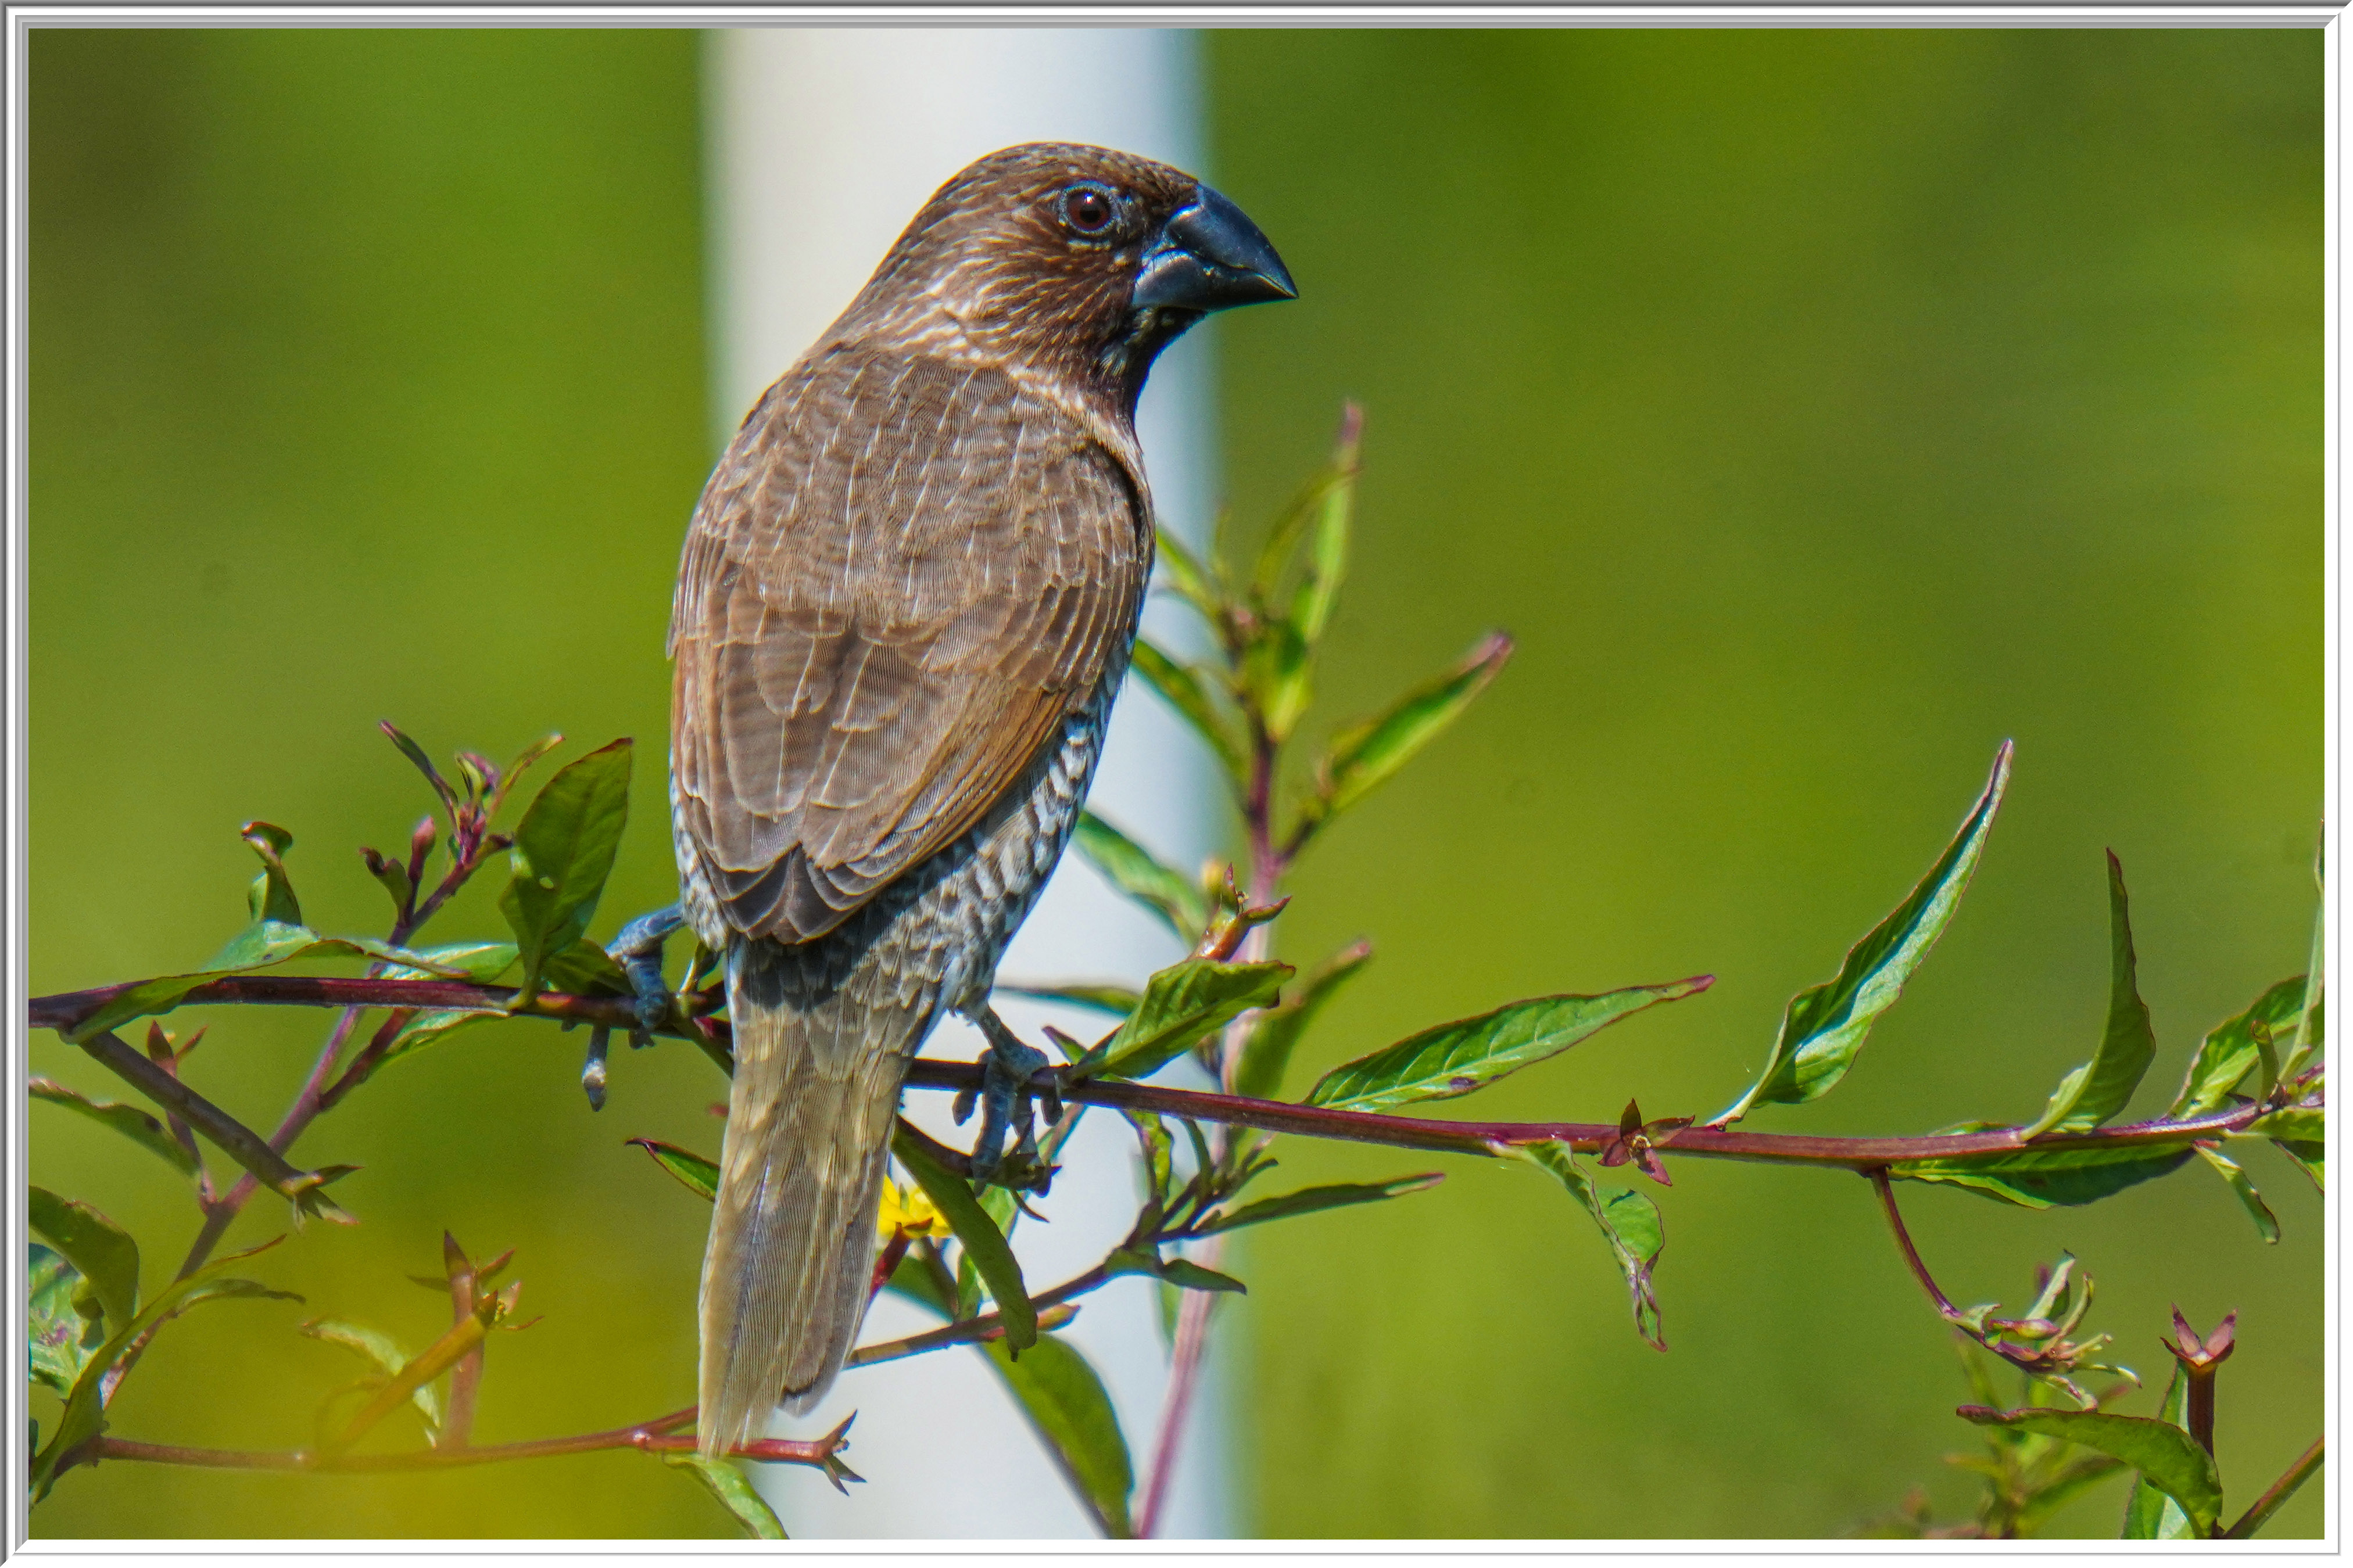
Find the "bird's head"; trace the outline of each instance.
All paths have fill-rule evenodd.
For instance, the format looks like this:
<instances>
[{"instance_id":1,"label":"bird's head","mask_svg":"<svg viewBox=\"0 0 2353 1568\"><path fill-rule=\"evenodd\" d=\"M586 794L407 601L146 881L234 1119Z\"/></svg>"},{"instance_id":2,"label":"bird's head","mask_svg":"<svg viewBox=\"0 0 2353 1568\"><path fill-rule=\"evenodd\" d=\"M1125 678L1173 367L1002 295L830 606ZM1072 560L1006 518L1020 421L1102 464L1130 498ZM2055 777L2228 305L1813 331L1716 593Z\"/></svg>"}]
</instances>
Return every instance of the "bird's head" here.
<instances>
[{"instance_id":1,"label":"bird's head","mask_svg":"<svg viewBox=\"0 0 2353 1568\"><path fill-rule=\"evenodd\" d=\"M889 337L912 346L954 338L963 351L1023 365L1071 386L1108 395L1129 414L1157 352L1211 310L1296 296L1282 260L1253 223L1223 195L1174 167L1110 149L1072 143L1030 143L1001 150L969 165L937 191L900 237L841 324L862 338Z\"/></svg>"}]
</instances>

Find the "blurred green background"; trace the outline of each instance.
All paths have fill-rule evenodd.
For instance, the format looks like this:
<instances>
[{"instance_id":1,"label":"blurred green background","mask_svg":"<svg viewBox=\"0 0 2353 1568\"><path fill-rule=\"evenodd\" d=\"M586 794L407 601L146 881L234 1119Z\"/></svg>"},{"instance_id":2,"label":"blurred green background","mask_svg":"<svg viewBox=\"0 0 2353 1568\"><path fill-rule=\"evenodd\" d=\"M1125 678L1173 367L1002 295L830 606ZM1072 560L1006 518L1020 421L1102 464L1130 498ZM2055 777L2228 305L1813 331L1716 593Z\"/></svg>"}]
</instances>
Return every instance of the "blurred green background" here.
<instances>
[{"instance_id":1,"label":"blurred green background","mask_svg":"<svg viewBox=\"0 0 2353 1568\"><path fill-rule=\"evenodd\" d=\"M1636 1020L1481 1098L1480 1115L1589 1119L1714 1111L1754 1072L1790 992L1821 978L1935 857L2006 735L2020 747L2010 805L1960 918L1837 1096L1757 1128L1887 1132L2029 1115L2097 1037L2107 980L2101 847L2122 856L2162 1055L2134 1110L2161 1110L2199 1034L2304 964L2322 777L2322 58L2317 31L1232 31L1206 39L1215 178L1279 243L1304 296L1221 337L1225 487L1247 531L1316 461L1345 395L1369 413L1360 548L1321 680L1332 720L1365 710L1500 625L1520 638L1516 661L1459 731L1330 836L1300 873L1281 945L1298 958L1367 935L1381 956L1303 1048L1294 1087L1342 1057L1513 997L1715 973L1711 994ZM542 733L641 737L639 810L598 925L666 900L672 869L657 815L669 580L705 465L696 39L683 31L37 31L31 81L31 965L39 993L189 966L242 921L248 817L283 823L313 924L373 931L384 915L353 847L395 847L427 802L374 723L505 756ZM1923 1486L1949 1517L1974 1491L1939 1456L1974 1446L1950 1350L1852 1176L1684 1161L1664 1194L1667 1356L1636 1340L1607 1253L1533 1173L1463 1160L1434 1194L1264 1232L1240 1260L1242 1517L1270 1536L1737 1537L1832 1534ZM283 1447L351 1363L290 1330L311 1313L370 1318L421 1345L447 1310L401 1276L432 1270L444 1226L480 1254L514 1246L534 1329L492 1345L481 1440L590 1429L684 1402L702 1213L619 1137L710 1143L716 1077L675 1049L615 1062L623 1128L578 1095L576 1036L489 1026L386 1073L301 1145L306 1162L364 1164L338 1193L367 1223L312 1228L255 1268L310 1303L225 1303L176 1324L115 1405L115 1430L152 1440ZM2272 1247L2200 1166L2086 1210L2024 1213L1956 1192L1907 1190L1915 1236L1957 1300L2024 1302L2036 1261L2081 1255L2124 1359L2161 1378L2164 1313L2242 1313L2217 1436L2230 1497L2243 1506L2320 1426L2321 1203L2265 1149L2247 1160L2287 1231ZM70 1475L33 1520L42 1536L697 1536L732 1529L697 1488L625 1452L429 1478L257 1478L117 1464ZM163 1166L37 1106L33 1178L115 1215L165 1278L193 1229L186 1194ZM234 1112L273 1125L318 1040L317 1015L216 1014L192 1076ZM1290 1140L1286 1176L1385 1175L1420 1160ZM2113 1535L2124 1489L2112 1482L2062 1515L2062 1533ZM33 1068L115 1098L94 1065L40 1036ZM499 929L488 885L443 922L446 937ZM2274 1531L2318 1533L2318 1487ZM258 1204L234 1241L285 1227Z\"/></svg>"}]
</instances>

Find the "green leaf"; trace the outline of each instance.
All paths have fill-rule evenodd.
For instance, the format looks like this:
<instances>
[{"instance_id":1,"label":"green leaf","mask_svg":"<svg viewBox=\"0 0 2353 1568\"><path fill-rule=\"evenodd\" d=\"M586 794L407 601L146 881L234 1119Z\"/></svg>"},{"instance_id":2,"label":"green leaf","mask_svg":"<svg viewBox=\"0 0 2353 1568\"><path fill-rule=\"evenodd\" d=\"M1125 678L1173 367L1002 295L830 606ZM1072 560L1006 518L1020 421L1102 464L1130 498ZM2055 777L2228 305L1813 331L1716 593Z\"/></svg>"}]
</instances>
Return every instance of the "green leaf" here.
<instances>
[{"instance_id":1,"label":"green leaf","mask_svg":"<svg viewBox=\"0 0 2353 1568\"><path fill-rule=\"evenodd\" d=\"M1359 465L1362 412L1353 404L1345 406L1332 457L1276 519L1261 548L1250 584L1252 602L1261 612L1274 602L1282 580L1303 534L1312 528L1316 531L1308 568L1309 582L1327 568L1333 575L1328 592L1336 593Z\"/></svg>"},{"instance_id":2,"label":"green leaf","mask_svg":"<svg viewBox=\"0 0 2353 1568\"><path fill-rule=\"evenodd\" d=\"M1382 1201L1430 1189L1442 1182L1443 1175L1432 1173L1398 1178L1383 1183L1365 1184L1342 1184L1313 1187L1260 1200L1228 1213L1214 1214L1192 1229L1194 1235L1206 1236L1323 1210Z\"/></svg>"},{"instance_id":3,"label":"green leaf","mask_svg":"<svg viewBox=\"0 0 2353 1568\"><path fill-rule=\"evenodd\" d=\"M412 1359L390 1336L366 1326L322 1317L299 1325L296 1331L311 1338L344 1347L372 1364L386 1377L398 1376ZM417 1385L409 1398L424 1419L428 1436L438 1432L443 1417L438 1395L430 1382Z\"/></svg>"},{"instance_id":4,"label":"green leaf","mask_svg":"<svg viewBox=\"0 0 2353 1568\"><path fill-rule=\"evenodd\" d=\"M106 1338L101 1316L86 1316L74 1303L83 1294L81 1276L60 1254L37 1243L28 1243L27 1299L28 1363L31 1379L63 1395L69 1394L92 1353Z\"/></svg>"},{"instance_id":5,"label":"green leaf","mask_svg":"<svg viewBox=\"0 0 2353 1568\"><path fill-rule=\"evenodd\" d=\"M1082 1354L1058 1336L1047 1335L1017 1355L1003 1339L989 1341L982 1347L990 1363L1012 1393L1029 1421L1105 1535L1114 1540L1132 1537L1127 1501L1134 1481L1128 1449L1103 1382Z\"/></svg>"},{"instance_id":6,"label":"green leaf","mask_svg":"<svg viewBox=\"0 0 2353 1568\"><path fill-rule=\"evenodd\" d=\"M1052 986L1034 986L999 983L995 988L996 992L1046 1002L1055 1002L1082 1006L1123 1018L1134 1012L1142 1000L1142 993L1127 987L1075 984Z\"/></svg>"},{"instance_id":7,"label":"green leaf","mask_svg":"<svg viewBox=\"0 0 2353 1568\"><path fill-rule=\"evenodd\" d=\"M2263 1241L2275 1245L2281 1236L2279 1224L2251 1180L2237 1163L2216 1150L2200 1145L2197 1152L2216 1171L2249 1214Z\"/></svg>"},{"instance_id":8,"label":"green leaf","mask_svg":"<svg viewBox=\"0 0 2353 1568\"><path fill-rule=\"evenodd\" d=\"M1905 983L1927 955L1951 919L1978 861L2010 776L2013 746L2006 740L2000 748L1989 781L1947 847L1903 902L1850 950L1836 977L1792 997L1763 1074L1740 1099L1704 1125L1727 1126L1760 1104L1801 1104L1830 1091L1851 1068L1875 1019L1896 1002Z\"/></svg>"},{"instance_id":9,"label":"green leaf","mask_svg":"<svg viewBox=\"0 0 2353 1568\"><path fill-rule=\"evenodd\" d=\"M2325 1143L2317 1141L2274 1140L2274 1146L2303 1171L2317 1189L2325 1193Z\"/></svg>"},{"instance_id":10,"label":"green leaf","mask_svg":"<svg viewBox=\"0 0 2353 1568\"><path fill-rule=\"evenodd\" d=\"M1609 1246L1627 1285L1638 1333L1655 1349L1665 1351L1661 1315L1651 1275L1663 1248L1663 1226L1655 1205L1645 1194L1621 1189L1605 1196L1577 1163L1572 1148L1563 1142L1526 1145L1493 1145L1498 1154L1525 1161L1556 1178L1588 1213Z\"/></svg>"},{"instance_id":11,"label":"green leaf","mask_svg":"<svg viewBox=\"0 0 2353 1568\"><path fill-rule=\"evenodd\" d=\"M1239 674L1243 691L1247 693L1268 739L1278 743L1287 739L1312 701L1313 649L1297 627L1284 617L1271 616L1258 625L1243 655Z\"/></svg>"},{"instance_id":12,"label":"green leaf","mask_svg":"<svg viewBox=\"0 0 2353 1568\"><path fill-rule=\"evenodd\" d=\"M2190 1157L2191 1148L2185 1143L2173 1145L2131 1145L2030 1150L1986 1155L1901 1162L1888 1166L1892 1177L1957 1185L2024 1207L2077 1206L2095 1202L2134 1184L2169 1173Z\"/></svg>"},{"instance_id":13,"label":"green leaf","mask_svg":"<svg viewBox=\"0 0 2353 1568\"><path fill-rule=\"evenodd\" d=\"M2259 1037L2266 1040L2292 1028L2301 1012L2307 977L2299 975L2271 985L2246 1011L2217 1026L2204 1038L2168 1115L2174 1120L2188 1119L2222 1109L2243 1079L2257 1066L2260 1055Z\"/></svg>"},{"instance_id":14,"label":"green leaf","mask_svg":"<svg viewBox=\"0 0 2353 1568\"><path fill-rule=\"evenodd\" d=\"M375 1064L376 1071L393 1062L414 1055L463 1026L507 1018L512 1016L498 1007L476 1009L434 1009L417 1012L401 1028Z\"/></svg>"},{"instance_id":15,"label":"green leaf","mask_svg":"<svg viewBox=\"0 0 2353 1568\"><path fill-rule=\"evenodd\" d=\"M1401 768L1454 722L1502 669L1513 652L1512 639L1499 632L1480 642L1452 670L1407 693L1381 715L1335 734L1318 768L1320 789L1307 809L1314 819L1335 816L1354 806Z\"/></svg>"},{"instance_id":16,"label":"green leaf","mask_svg":"<svg viewBox=\"0 0 2353 1568\"><path fill-rule=\"evenodd\" d=\"M118 992L90 1016L62 1033L69 1041L77 1044L137 1018L170 1013L189 992L225 975L269 967L299 959L355 956L408 967L422 973L456 975L459 972L437 963L419 953L365 938L322 937L302 926L264 921L246 927L199 971L146 980Z\"/></svg>"},{"instance_id":17,"label":"green leaf","mask_svg":"<svg viewBox=\"0 0 2353 1568\"><path fill-rule=\"evenodd\" d=\"M2127 1500L2121 1540L2185 1540L2193 1538L2189 1523L2179 1504L2137 1474ZM2177 1362L2160 1405L2158 1419L2170 1426L2186 1429L2188 1381L2182 1366Z\"/></svg>"},{"instance_id":18,"label":"green leaf","mask_svg":"<svg viewBox=\"0 0 2353 1568\"><path fill-rule=\"evenodd\" d=\"M2247 1126L2238 1136L2318 1142L2325 1138L2326 1110L2318 1106L2291 1106L2263 1116Z\"/></svg>"},{"instance_id":19,"label":"green leaf","mask_svg":"<svg viewBox=\"0 0 2353 1568\"><path fill-rule=\"evenodd\" d=\"M402 753L425 777L454 821L458 804L457 795L438 772L420 745L387 721L380 721L379 728Z\"/></svg>"},{"instance_id":20,"label":"green leaf","mask_svg":"<svg viewBox=\"0 0 2353 1568\"><path fill-rule=\"evenodd\" d=\"M1966 1405L1957 1413L1977 1425L2025 1431L2073 1442L2110 1455L2138 1470L2147 1483L2182 1506L2196 1538L2211 1537L2221 1505L2221 1484L2211 1458L2180 1427L2163 1421L2093 1411L2028 1408L2004 1412Z\"/></svg>"},{"instance_id":21,"label":"green leaf","mask_svg":"<svg viewBox=\"0 0 2353 1568\"><path fill-rule=\"evenodd\" d=\"M719 1170L714 1163L682 1148L650 1138L638 1138L626 1141L631 1145L644 1149L662 1169L707 1202L715 1202L719 1180Z\"/></svg>"},{"instance_id":22,"label":"green leaf","mask_svg":"<svg viewBox=\"0 0 2353 1568\"><path fill-rule=\"evenodd\" d=\"M2088 1131L2104 1124L2125 1108L2154 1058L2156 1045L2149 1011L2137 990L2137 967L2129 924L2127 900L2119 861L2111 850L2107 856L2112 958L2111 996L2104 1035L2092 1060L2067 1075L2053 1093L2042 1115L2021 1133L2027 1140L2049 1131Z\"/></svg>"},{"instance_id":23,"label":"green leaf","mask_svg":"<svg viewBox=\"0 0 2353 1568\"><path fill-rule=\"evenodd\" d=\"M1345 574L1359 463L1361 412L1351 404L1344 416L1341 435L1330 467L1334 481L1325 489L1316 508L1305 573L1293 594L1290 619L1311 646L1323 637Z\"/></svg>"},{"instance_id":24,"label":"green leaf","mask_svg":"<svg viewBox=\"0 0 2353 1568\"><path fill-rule=\"evenodd\" d=\"M1156 529L1157 561L1167 586L1212 624L1223 625L1224 610L1220 596L1203 561L1166 528Z\"/></svg>"},{"instance_id":25,"label":"green leaf","mask_svg":"<svg viewBox=\"0 0 2353 1568\"><path fill-rule=\"evenodd\" d=\"M65 1199L40 1186L28 1187L27 1214L29 1228L50 1245L82 1277L111 1329L118 1331L137 1315L139 1300L140 1254L136 1244L125 1231L95 1207L77 1200Z\"/></svg>"},{"instance_id":26,"label":"green leaf","mask_svg":"<svg viewBox=\"0 0 2353 1568\"><path fill-rule=\"evenodd\" d=\"M386 967L385 978L422 979L451 974L477 984L495 984L516 962L519 951L513 942L466 942L413 950L417 957L428 962L430 968L396 964Z\"/></svg>"},{"instance_id":27,"label":"green leaf","mask_svg":"<svg viewBox=\"0 0 2353 1568\"><path fill-rule=\"evenodd\" d=\"M633 989L626 973L600 945L584 939L545 959L542 971L543 983L554 991L575 995L633 995Z\"/></svg>"},{"instance_id":28,"label":"green leaf","mask_svg":"<svg viewBox=\"0 0 2353 1568\"><path fill-rule=\"evenodd\" d=\"M172 1134L164 1122L141 1109L120 1102L96 1102L75 1090L37 1075L27 1081L29 1098L59 1105L111 1128L167 1162L184 1175L194 1178L200 1169L195 1156Z\"/></svg>"},{"instance_id":29,"label":"green leaf","mask_svg":"<svg viewBox=\"0 0 2353 1568\"><path fill-rule=\"evenodd\" d=\"M902 1124L893 1131L892 1152L947 1222L988 1289L1005 1326L1005 1340L1015 1351L1027 1351L1039 1341L1036 1316L1018 1265L998 1226L976 1199L968 1183L942 1166Z\"/></svg>"},{"instance_id":30,"label":"green leaf","mask_svg":"<svg viewBox=\"0 0 2353 1568\"><path fill-rule=\"evenodd\" d=\"M660 1458L672 1468L691 1473L736 1520L749 1537L761 1540L788 1540L775 1511L754 1488L740 1466L730 1460L707 1458L695 1451L664 1451Z\"/></svg>"},{"instance_id":31,"label":"green leaf","mask_svg":"<svg viewBox=\"0 0 2353 1568\"><path fill-rule=\"evenodd\" d=\"M2324 1019L2327 911L2325 900L2316 913L2307 973L2314 979L2305 997L2285 1062L2280 1068L2281 1077L2294 1079L2320 1051L2324 1044ZM2319 880L2320 868L2316 864L2316 878Z\"/></svg>"},{"instance_id":32,"label":"green leaf","mask_svg":"<svg viewBox=\"0 0 2353 1568\"><path fill-rule=\"evenodd\" d=\"M248 1279L222 1278L225 1269L278 1244L281 1237L258 1247L219 1258L191 1275L170 1283L133 1318L118 1329L86 1362L69 1395L58 1426L32 1462L30 1486L35 1503L47 1497L53 1485L58 1466L66 1454L104 1429L105 1378L132 1342L148 1331L209 1300L259 1297L299 1300L299 1297L269 1289Z\"/></svg>"},{"instance_id":33,"label":"green leaf","mask_svg":"<svg viewBox=\"0 0 2353 1568\"><path fill-rule=\"evenodd\" d=\"M1074 835L1074 845L1081 854L1120 891L1156 912L1172 930L1189 943L1198 939L1210 919L1207 898L1199 885L1157 861L1153 856L1092 813L1082 813Z\"/></svg>"},{"instance_id":34,"label":"green leaf","mask_svg":"<svg viewBox=\"0 0 2353 1568\"><path fill-rule=\"evenodd\" d=\"M1143 1078L1155 1071L1247 1010L1273 1005L1282 984L1294 972L1283 963L1228 963L1196 957L1152 974L1141 1003L1104 1044L1105 1056L1095 1073L1106 1077Z\"/></svg>"},{"instance_id":35,"label":"green leaf","mask_svg":"<svg viewBox=\"0 0 2353 1568\"><path fill-rule=\"evenodd\" d=\"M246 823L239 832L244 840L262 860L265 868L250 886L248 897L250 918L256 921L272 921L297 926L303 924L301 910L283 863L283 856L294 842L291 835L284 829L265 822L257 821Z\"/></svg>"},{"instance_id":36,"label":"green leaf","mask_svg":"<svg viewBox=\"0 0 2353 1568\"><path fill-rule=\"evenodd\" d=\"M1518 1069L1560 1053L1608 1026L1657 1004L1697 994L1713 984L1713 976L1698 976L1662 984L1630 987L1594 996L1566 995L1515 1002L1485 1015L1441 1025L1330 1070L1305 1097L1308 1105L1358 1110L1380 1110L1405 1104L1470 1094Z\"/></svg>"},{"instance_id":37,"label":"green leaf","mask_svg":"<svg viewBox=\"0 0 2353 1568\"><path fill-rule=\"evenodd\" d=\"M1201 736L1226 772L1238 784L1248 777L1248 763L1240 742L1210 698L1199 672L1177 661L1146 639L1137 639L1131 669Z\"/></svg>"},{"instance_id":38,"label":"green leaf","mask_svg":"<svg viewBox=\"0 0 2353 1568\"><path fill-rule=\"evenodd\" d=\"M1234 1093L1249 1098L1270 1099L1279 1093L1289 1062L1301 1038L1330 999L1358 973L1373 954L1369 944L1360 941L1333 956L1310 974L1280 1006L1265 1012L1255 1023L1244 1045L1234 1078Z\"/></svg>"},{"instance_id":39,"label":"green leaf","mask_svg":"<svg viewBox=\"0 0 2353 1568\"><path fill-rule=\"evenodd\" d=\"M902 1258L885 1285L886 1289L931 1310L945 1320L957 1317L957 1304L942 1286L940 1277L917 1249L911 1247Z\"/></svg>"},{"instance_id":40,"label":"green leaf","mask_svg":"<svg viewBox=\"0 0 2353 1568\"><path fill-rule=\"evenodd\" d=\"M585 935L614 862L626 820L632 753L631 742L624 738L574 762L557 772L534 798L517 828L511 856L513 875L500 900L500 907L515 933L522 968L522 994L529 997L541 989L547 957L570 948Z\"/></svg>"},{"instance_id":41,"label":"green leaf","mask_svg":"<svg viewBox=\"0 0 2353 1568\"><path fill-rule=\"evenodd\" d=\"M1240 1280L1178 1256L1161 1259L1156 1272L1157 1278L1178 1289L1219 1293L1247 1294L1247 1287Z\"/></svg>"}]
</instances>

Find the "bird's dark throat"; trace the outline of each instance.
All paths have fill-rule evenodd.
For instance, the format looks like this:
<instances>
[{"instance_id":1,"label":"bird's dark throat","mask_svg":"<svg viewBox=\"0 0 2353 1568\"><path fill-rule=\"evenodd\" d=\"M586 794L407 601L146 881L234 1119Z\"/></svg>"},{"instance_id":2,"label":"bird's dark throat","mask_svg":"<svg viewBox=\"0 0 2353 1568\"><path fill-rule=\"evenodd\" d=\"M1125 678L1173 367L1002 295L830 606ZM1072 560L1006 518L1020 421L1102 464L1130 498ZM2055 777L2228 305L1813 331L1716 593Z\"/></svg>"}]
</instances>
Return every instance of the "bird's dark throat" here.
<instances>
[{"instance_id":1,"label":"bird's dark throat","mask_svg":"<svg viewBox=\"0 0 2353 1568\"><path fill-rule=\"evenodd\" d=\"M1124 411L1132 417L1149 372L1159 353L1202 319L1207 312L1173 307L1149 307L1127 311L1117 335L1103 346L1096 360L1096 372L1110 383Z\"/></svg>"}]
</instances>

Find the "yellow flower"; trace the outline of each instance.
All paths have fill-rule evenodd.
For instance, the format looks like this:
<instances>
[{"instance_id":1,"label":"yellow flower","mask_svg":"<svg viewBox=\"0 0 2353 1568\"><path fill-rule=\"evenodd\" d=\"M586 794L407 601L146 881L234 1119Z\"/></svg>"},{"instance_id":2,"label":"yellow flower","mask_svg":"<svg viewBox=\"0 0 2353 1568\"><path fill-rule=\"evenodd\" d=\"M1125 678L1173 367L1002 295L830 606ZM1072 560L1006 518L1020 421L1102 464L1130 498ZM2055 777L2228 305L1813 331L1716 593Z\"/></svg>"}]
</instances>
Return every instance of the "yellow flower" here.
<instances>
[{"instance_id":1,"label":"yellow flower","mask_svg":"<svg viewBox=\"0 0 2353 1568\"><path fill-rule=\"evenodd\" d=\"M903 1232L910 1239L925 1237L944 1240L952 1237L952 1229L919 1187L912 1186L902 1190L884 1176L877 1228L882 1240L887 1243L894 1234Z\"/></svg>"}]
</instances>

